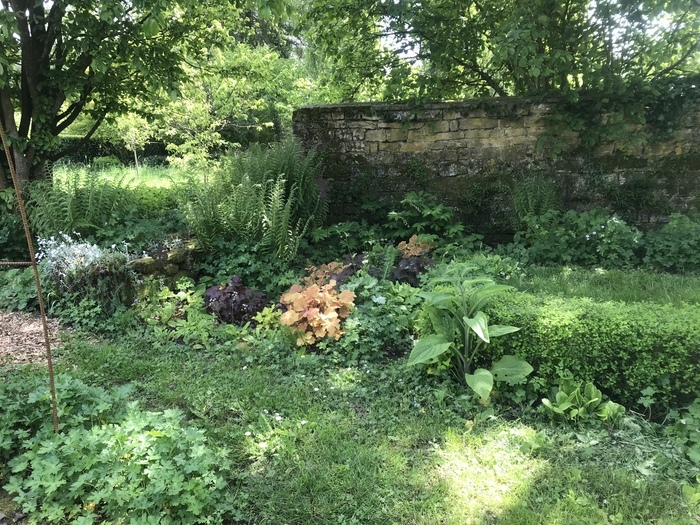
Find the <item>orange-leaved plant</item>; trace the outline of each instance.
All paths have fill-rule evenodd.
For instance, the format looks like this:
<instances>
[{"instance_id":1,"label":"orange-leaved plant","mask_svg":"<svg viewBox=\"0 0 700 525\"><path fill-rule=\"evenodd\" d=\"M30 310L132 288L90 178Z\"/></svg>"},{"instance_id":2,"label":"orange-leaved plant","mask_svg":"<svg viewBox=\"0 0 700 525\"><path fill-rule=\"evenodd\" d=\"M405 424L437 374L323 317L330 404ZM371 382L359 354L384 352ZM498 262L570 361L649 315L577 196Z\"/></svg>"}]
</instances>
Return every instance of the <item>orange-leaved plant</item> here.
<instances>
[{"instance_id":1,"label":"orange-leaved plant","mask_svg":"<svg viewBox=\"0 0 700 525\"><path fill-rule=\"evenodd\" d=\"M340 262L334 261L329 263L324 264L319 267L312 266L305 269L310 275L303 279L305 285L310 286L317 283L319 286L327 284L331 279L332 276L339 274L351 265Z\"/></svg>"},{"instance_id":2,"label":"orange-leaved plant","mask_svg":"<svg viewBox=\"0 0 700 525\"><path fill-rule=\"evenodd\" d=\"M292 286L289 292L282 295L280 302L287 305L287 310L280 318L281 323L290 327L297 333L297 346L311 345L326 337L338 340L344 332L339 325L341 321L349 316L351 309L354 305L355 294L349 290L345 290L339 293L334 289L335 281L331 280L328 284L320 286L316 284L305 287L297 284Z\"/></svg>"},{"instance_id":3,"label":"orange-leaved plant","mask_svg":"<svg viewBox=\"0 0 700 525\"><path fill-rule=\"evenodd\" d=\"M420 257L428 253L434 246L435 244L423 238L419 240L418 235L413 235L408 242L404 241L400 242L397 247L401 253L403 260L412 257Z\"/></svg>"}]
</instances>

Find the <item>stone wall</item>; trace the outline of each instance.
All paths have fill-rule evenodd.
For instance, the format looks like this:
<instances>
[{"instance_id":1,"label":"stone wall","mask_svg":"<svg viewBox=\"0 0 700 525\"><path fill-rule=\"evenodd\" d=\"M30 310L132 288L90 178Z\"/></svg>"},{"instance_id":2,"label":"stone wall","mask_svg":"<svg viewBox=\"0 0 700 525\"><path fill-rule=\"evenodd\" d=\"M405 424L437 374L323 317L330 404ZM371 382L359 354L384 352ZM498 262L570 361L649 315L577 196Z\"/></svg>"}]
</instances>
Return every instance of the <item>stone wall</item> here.
<instances>
[{"instance_id":1,"label":"stone wall","mask_svg":"<svg viewBox=\"0 0 700 525\"><path fill-rule=\"evenodd\" d=\"M578 133L568 132L557 136L551 130L559 111L557 102L541 102L520 98L500 98L420 105L372 103L307 106L295 111L293 119L294 132L306 148L316 147L326 155L326 173L332 197L331 216L335 219L355 219L366 214L367 203L394 205L407 191L426 191L437 195L460 211L478 229L507 230L515 226L513 198L523 182L536 178L544 184L552 184L563 205L574 208L600 204L639 222L649 221L671 211L695 207L700 183L700 107L688 108L673 134L657 139L643 129L630 126L622 132L642 137L637 144L600 143L591 151L582 149Z\"/></svg>"}]
</instances>

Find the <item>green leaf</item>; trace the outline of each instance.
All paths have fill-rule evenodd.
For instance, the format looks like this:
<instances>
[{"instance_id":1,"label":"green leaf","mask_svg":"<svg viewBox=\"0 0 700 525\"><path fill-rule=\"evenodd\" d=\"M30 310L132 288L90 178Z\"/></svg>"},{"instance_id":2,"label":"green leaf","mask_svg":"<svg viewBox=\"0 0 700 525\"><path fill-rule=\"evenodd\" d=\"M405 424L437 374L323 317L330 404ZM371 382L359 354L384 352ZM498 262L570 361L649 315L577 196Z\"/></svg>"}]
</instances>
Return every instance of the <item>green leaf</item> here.
<instances>
[{"instance_id":1,"label":"green leaf","mask_svg":"<svg viewBox=\"0 0 700 525\"><path fill-rule=\"evenodd\" d=\"M504 381L512 384L521 381L533 371L533 367L530 364L523 360L511 355L505 355L497 362L492 365L491 372L496 381Z\"/></svg>"},{"instance_id":2,"label":"green leaf","mask_svg":"<svg viewBox=\"0 0 700 525\"><path fill-rule=\"evenodd\" d=\"M428 314L432 324L433 328L437 335L443 335L446 340L453 341L455 332L453 318L449 313L444 313L444 311L432 306L428 307Z\"/></svg>"},{"instance_id":3,"label":"green leaf","mask_svg":"<svg viewBox=\"0 0 700 525\"><path fill-rule=\"evenodd\" d=\"M479 311L473 318L463 317L464 322L484 341L488 344L490 342L489 335L488 324L488 320L485 314Z\"/></svg>"},{"instance_id":4,"label":"green leaf","mask_svg":"<svg viewBox=\"0 0 700 525\"><path fill-rule=\"evenodd\" d=\"M506 335L520 330L520 328L511 326L501 325L490 325L489 328L489 334L491 338Z\"/></svg>"},{"instance_id":5,"label":"green leaf","mask_svg":"<svg viewBox=\"0 0 700 525\"><path fill-rule=\"evenodd\" d=\"M496 284L487 284L474 292L470 299L470 312L479 311L493 295L494 295L513 288L511 286Z\"/></svg>"},{"instance_id":6,"label":"green leaf","mask_svg":"<svg viewBox=\"0 0 700 525\"><path fill-rule=\"evenodd\" d=\"M478 369L472 374L465 374L465 379L468 386L483 400L488 400L488 399L493 388L493 383L494 379L492 375L488 370L482 369Z\"/></svg>"},{"instance_id":7,"label":"green leaf","mask_svg":"<svg viewBox=\"0 0 700 525\"><path fill-rule=\"evenodd\" d=\"M154 18L150 17L143 22L142 28L144 33L147 37L152 37L156 35L160 30L158 22Z\"/></svg>"},{"instance_id":8,"label":"green leaf","mask_svg":"<svg viewBox=\"0 0 700 525\"><path fill-rule=\"evenodd\" d=\"M431 362L432 360L448 351L453 344L441 335L431 335L417 341L408 359L408 366Z\"/></svg>"},{"instance_id":9,"label":"green leaf","mask_svg":"<svg viewBox=\"0 0 700 525\"><path fill-rule=\"evenodd\" d=\"M451 304L452 294L444 293L421 292L417 294L428 301L428 305L438 308L443 309L449 308Z\"/></svg>"}]
</instances>

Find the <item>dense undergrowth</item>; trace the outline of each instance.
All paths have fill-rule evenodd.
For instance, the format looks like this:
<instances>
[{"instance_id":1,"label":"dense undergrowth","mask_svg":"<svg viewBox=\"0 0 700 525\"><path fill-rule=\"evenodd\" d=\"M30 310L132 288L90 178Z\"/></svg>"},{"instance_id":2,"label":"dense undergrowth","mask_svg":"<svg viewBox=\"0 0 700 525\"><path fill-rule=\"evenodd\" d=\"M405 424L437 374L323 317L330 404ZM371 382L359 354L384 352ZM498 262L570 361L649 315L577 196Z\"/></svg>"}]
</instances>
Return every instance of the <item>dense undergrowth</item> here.
<instances>
[{"instance_id":1,"label":"dense undergrowth","mask_svg":"<svg viewBox=\"0 0 700 525\"><path fill-rule=\"evenodd\" d=\"M550 210L522 217L523 228L512 245L488 248L430 196L412 193L380 224L348 223L324 226L325 204L314 183L320 165L293 145L228 158L208 175L151 187L85 170L29 190L38 207L31 218L40 235L41 268L51 313L76 329L66 339L57 359L61 435L52 435L48 389L42 368L0 368L0 478L18 506L38 521L84 523L627 523L693 524L698 520L700 456L700 346L696 249L700 244L700 224L675 215L666 226L646 234L599 209L581 213ZM144 251L158 257L193 234L201 247L188 278L135 274L132 261ZM31 311L37 307L31 276L25 269L0 272L0 309ZM2 257L21 251L15 239L1 233L16 226L5 214L0 225Z\"/></svg>"}]
</instances>

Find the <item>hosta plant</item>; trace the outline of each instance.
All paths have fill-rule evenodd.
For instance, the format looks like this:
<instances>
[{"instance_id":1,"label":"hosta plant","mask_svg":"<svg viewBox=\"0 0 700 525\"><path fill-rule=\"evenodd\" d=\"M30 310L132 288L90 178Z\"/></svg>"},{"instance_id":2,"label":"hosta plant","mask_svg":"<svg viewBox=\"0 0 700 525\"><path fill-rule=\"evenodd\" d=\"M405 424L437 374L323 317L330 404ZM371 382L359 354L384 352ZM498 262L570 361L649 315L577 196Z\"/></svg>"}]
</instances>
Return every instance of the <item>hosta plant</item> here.
<instances>
[{"instance_id":1,"label":"hosta plant","mask_svg":"<svg viewBox=\"0 0 700 525\"><path fill-rule=\"evenodd\" d=\"M354 304L355 294L348 289L338 293L335 287L335 281L331 280L328 284L320 286L316 284L305 287L298 285L292 286L290 290L282 296L280 302L287 307L287 311L279 318L282 324L291 327L297 336L297 346L312 345L326 337L338 340L343 333L341 326L341 321L348 317Z\"/></svg>"},{"instance_id":2,"label":"hosta plant","mask_svg":"<svg viewBox=\"0 0 700 525\"><path fill-rule=\"evenodd\" d=\"M420 296L426 299L426 309L430 320L432 332L417 341L409 357L408 365L428 364L443 361L448 357L453 371L460 381L470 385L483 400L488 399L494 381L494 371L479 369L472 374L472 364L478 352L494 338L518 331L519 327L496 325L489 325L488 316L481 310L491 297L513 288L509 286L497 284L491 279L484 277L472 277L475 267L470 265L460 263L449 266L442 276L430 279L433 284L446 285L444 291L434 292L421 291ZM509 371L503 376L503 380L514 382L522 379L532 371L529 364L512 356L507 356Z\"/></svg>"},{"instance_id":3,"label":"hosta plant","mask_svg":"<svg viewBox=\"0 0 700 525\"><path fill-rule=\"evenodd\" d=\"M558 389L554 390L552 400L546 398L542 399L542 404L547 412L556 417L562 417L578 424L595 416L609 427L615 427L619 425L626 411L623 406L612 401L602 401L604 395L591 381L584 384L569 377L561 380Z\"/></svg>"}]
</instances>

